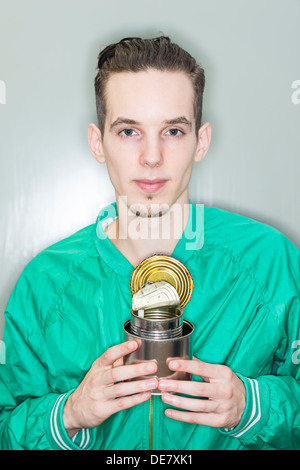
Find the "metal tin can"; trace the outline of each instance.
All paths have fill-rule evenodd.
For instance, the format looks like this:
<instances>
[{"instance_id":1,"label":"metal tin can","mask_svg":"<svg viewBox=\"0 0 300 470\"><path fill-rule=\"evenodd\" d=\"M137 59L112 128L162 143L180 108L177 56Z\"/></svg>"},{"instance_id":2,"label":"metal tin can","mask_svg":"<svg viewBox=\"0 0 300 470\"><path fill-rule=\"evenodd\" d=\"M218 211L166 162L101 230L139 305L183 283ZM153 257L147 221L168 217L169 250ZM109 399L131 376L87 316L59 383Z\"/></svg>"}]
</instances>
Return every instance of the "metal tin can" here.
<instances>
[{"instance_id":1,"label":"metal tin can","mask_svg":"<svg viewBox=\"0 0 300 470\"><path fill-rule=\"evenodd\" d=\"M179 306L168 306L150 307L142 311L142 316L136 310L131 310L131 318L123 324L126 340L139 339L141 346L135 351L124 357L125 364L133 364L153 360L157 362L158 368L154 376L159 378L181 380L191 380L191 375L185 372L171 371L168 367L169 360L177 358L184 359L192 359L192 343L191 339L194 328L191 322L183 319L183 310L192 296L193 281L188 269L179 261L171 256L161 255L154 255L141 262L133 271L130 282L131 294L133 295L149 283L161 281L169 282L177 291L179 298ZM162 394L158 389L151 392L155 395ZM146 378L146 376L136 379Z\"/></svg>"},{"instance_id":2,"label":"metal tin can","mask_svg":"<svg viewBox=\"0 0 300 470\"><path fill-rule=\"evenodd\" d=\"M144 338L161 340L181 336L182 332L182 318L183 310L179 307L175 308L167 307L158 307L147 310L145 310L143 317L138 316L137 312L132 311L131 324L131 332L137 336Z\"/></svg>"},{"instance_id":3,"label":"metal tin can","mask_svg":"<svg viewBox=\"0 0 300 470\"><path fill-rule=\"evenodd\" d=\"M159 378L178 380L190 380L192 376L188 373L180 371L173 372L168 368L168 364L171 359L192 359L192 345L191 336L194 329L193 324L186 320L183 320L182 331L181 336L169 338L159 339L146 338L133 334L131 330L130 319L123 326L127 340L132 340L137 339L141 340L141 346L136 350L125 357L124 364L134 364L149 361L156 361L158 367L156 373L152 375ZM158 388L152 391L152 395L159 395L162 393ZM150 376L145 376L144 377L140 377L137 379L145 379Z\"/></svg>"}]
</instances>

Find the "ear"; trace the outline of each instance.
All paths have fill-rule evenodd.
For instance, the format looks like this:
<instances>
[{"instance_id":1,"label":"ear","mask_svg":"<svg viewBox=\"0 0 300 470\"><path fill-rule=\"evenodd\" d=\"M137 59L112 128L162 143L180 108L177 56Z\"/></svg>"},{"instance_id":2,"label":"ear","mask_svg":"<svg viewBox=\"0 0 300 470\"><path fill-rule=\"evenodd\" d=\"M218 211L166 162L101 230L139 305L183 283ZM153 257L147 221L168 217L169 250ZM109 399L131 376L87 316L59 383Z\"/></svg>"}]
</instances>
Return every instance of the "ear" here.
<instances>
[{"instance_id":1,"label":"ear","mask_svg":"<svg viewBox=\"0 0 300 470\"><path fill-rule=\"evenodd\" d=\"M105 158L103 150L103 146L101 132L100 130L95 124L91 123L88 127L88 142L90 150L94 157L99 163L103 163L105 162Z\"/></svg>"},{"instance_id":2,"label":"ear","mask_svg":"<svg viewBox=\"0 0 300 470\"><path fill-rule=\"evenodd\" d=\"M198 132L197 147L194 159L195 162L200 162L205 156L208 151L210 145L211 139L211 125L208 123L204 123L200 128Z\"/></svg>"}]
</instances>

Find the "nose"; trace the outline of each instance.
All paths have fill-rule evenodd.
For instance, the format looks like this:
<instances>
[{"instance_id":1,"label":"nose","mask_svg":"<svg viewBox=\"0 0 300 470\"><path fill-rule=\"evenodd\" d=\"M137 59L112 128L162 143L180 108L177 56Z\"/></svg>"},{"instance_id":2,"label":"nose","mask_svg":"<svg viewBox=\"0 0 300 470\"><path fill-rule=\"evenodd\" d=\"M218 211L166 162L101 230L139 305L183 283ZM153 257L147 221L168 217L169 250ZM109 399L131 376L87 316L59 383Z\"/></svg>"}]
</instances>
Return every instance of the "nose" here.
<instances>
[{"instance_id":1,"label":"nose","mask_svg":"<svg viewBox=\"0 0 300 470\"><path fill-rule=\"evenodd\" d=\"M144 144L141 150L140 158L140 162L142 166L156 167L162 165L163 161L163 153L162 144L159 138L151 138L145 140Z\"/></svg>"}]
</instances>

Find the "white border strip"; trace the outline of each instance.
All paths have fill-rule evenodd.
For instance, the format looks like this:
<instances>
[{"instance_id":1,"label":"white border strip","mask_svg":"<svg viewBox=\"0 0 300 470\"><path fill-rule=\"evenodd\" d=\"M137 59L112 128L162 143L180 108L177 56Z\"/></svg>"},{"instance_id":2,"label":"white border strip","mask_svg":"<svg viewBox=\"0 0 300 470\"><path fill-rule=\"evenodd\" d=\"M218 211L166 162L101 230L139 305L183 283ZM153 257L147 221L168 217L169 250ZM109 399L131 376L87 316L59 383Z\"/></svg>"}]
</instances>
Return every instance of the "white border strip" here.
<instances>
[{"instance_id":1,"label":"white border strip","mask_svg":"<svg viewBox=\"0 0 300 470\"><path fill-rule=\"evenodd\" d=\"M57 423L57 413L59 405L61 401L65 396L65 394L59 397L58 397L55 403L50 416L50 427L52 435L53 438L58 445L60 447L65 450L71 450L71 448L66 445L60 435L58 430ZM54 424L54 430L53 427L53 422ZM54 431L55 428L56 434Z\"/></svg>"},{"instance_id":2,"label":"white border strip","mask_svg":"<svg viewBox=\"0 0 300 470\"><path fill-rule=\"evenodd\" d=\"M65 450L72 450L72 448L67 445L64 441L62 437L58 428L57 419L57 415L59 411L59 407L66 394L62 394L64 395L59 396L56 401L53 407L50 417L50 427L52 436L55 441L59 447ZM86 448L90 440L90 436L89 429L81 429L73 438L73 442L76 447L75 438L77 437L78 433L82 432L81 442L80 442L79 446L82 450Z\"/></svg>"},{"instance_id":3,"label":"white border strip","mask_svg":"<svg viewBox=\"0 0 300 470\"><path fill-rule=\"evenodd\" d=\"M253 406L252 410L251 415L247 423L238 434L233 434L234 437L239 437L241 436L257 423L261 417L261 411L260 402L259 389L257 380L247 378L250 382L251 387L252 391L252 400ZM257 405L256 407L256 403L257 401ZM254 387L255 384L255 389Z\"/></svg>"}]
</instances>

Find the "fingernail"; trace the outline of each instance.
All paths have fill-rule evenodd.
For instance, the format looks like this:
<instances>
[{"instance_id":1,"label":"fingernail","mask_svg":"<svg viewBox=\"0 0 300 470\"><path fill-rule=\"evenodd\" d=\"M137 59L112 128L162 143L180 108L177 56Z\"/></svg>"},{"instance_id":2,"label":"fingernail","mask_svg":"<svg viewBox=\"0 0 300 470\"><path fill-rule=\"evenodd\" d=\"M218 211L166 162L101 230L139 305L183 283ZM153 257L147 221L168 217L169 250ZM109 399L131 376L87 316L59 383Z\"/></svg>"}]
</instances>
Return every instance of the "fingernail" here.
<instances>
[{"instance_id":1,"label":"fingernail","mask_svg":"<svg viewBox=\"0 0 300 470\"><path fill-rule=\"evenodd\" d=\"M149 399L151 397L151 393L149 392L144 392L141 394L141 398L144 399Z\"/></svg>"},{"instance_id":2,"label":"fingernail","mask_svg":"<svg viewBox=\"0 0 300 470\"><path fill-rule=\"evenodd\" d=\"M135 341L132 341L128 343L128 348L131 350L135 349L137 344Z\"/></svg>"},{"instance_id":3,"label":"fingernail","mask_svg":"<svg viewBox=\"0 0 300 470\"><path fill-rule=\"evenodd\" d=\"M164 395L162 397L163 401L170 403L172 402L174 398L173 397L172 395L166 394L162 394Z\"/></svg>"},{"instance_id":4,"label":"fingernail","mask_svg":"<svg viewBox=\"0 0 300 470\"><path fill-rule=\"evenodd\" d=\"M159 388L162 389L166 388L167 386L167 382L163 381L159 381Z\"/></svg>"},{"instance_id":5,"label":"fingernail","mask_svg":"<svg viewBox=\"0 0 300 470\"><path fill-rule=\"evenodd\" d=\"M154 372L156 368L155 364L154 363L151 363L147 364L147 368L146 366L147 371L152 372Z\"/></svg>"},{"instance_id":6,"label":"fingernail","mask_svg":"<svg viewBox=\"0 0 300 470\"><path fill-rule=\"evenodd\" d=\"M152 381L148 381L146 384L147 387L149 387L153 388L157 386L157 382L154 380L150 380Z\"/></svg>"},{"instance_id":7,"label":"fingernail","mask_svg":"<svg viewBox=\"0 0 300 470\"><path fill-rule=\"evenodd\" d=\"M178 364L179 365L177 361L171 361L169 365L172 369L174 369L178 368Z\"/></svg>"}]
</instances>

